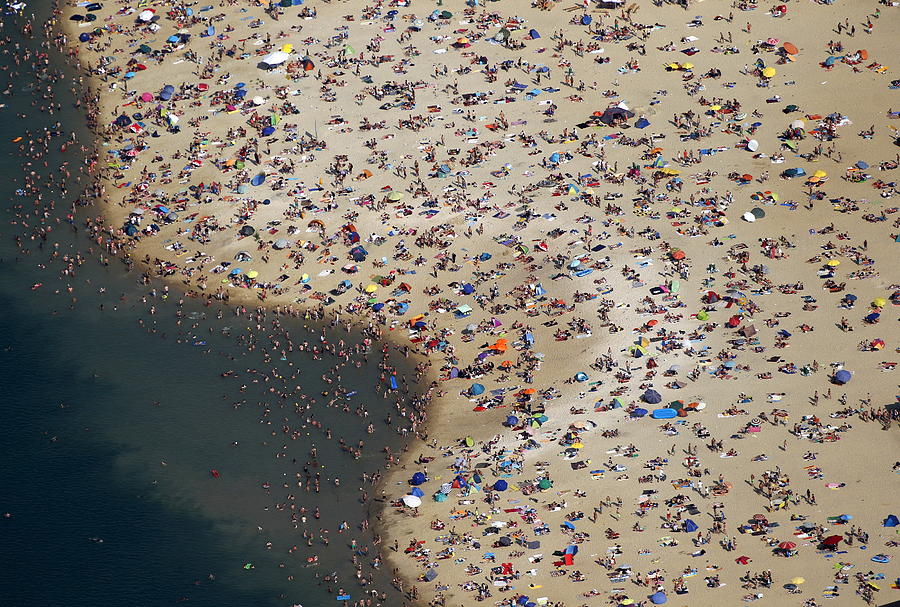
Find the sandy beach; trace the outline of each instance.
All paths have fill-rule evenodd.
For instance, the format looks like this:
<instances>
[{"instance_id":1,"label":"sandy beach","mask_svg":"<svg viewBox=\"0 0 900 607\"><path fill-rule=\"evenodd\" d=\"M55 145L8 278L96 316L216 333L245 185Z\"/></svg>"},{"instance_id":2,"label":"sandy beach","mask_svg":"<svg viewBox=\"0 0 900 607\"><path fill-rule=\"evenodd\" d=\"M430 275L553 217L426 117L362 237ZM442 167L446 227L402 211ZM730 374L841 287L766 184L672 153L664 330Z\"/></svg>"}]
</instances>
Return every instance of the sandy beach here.
<instances>
[{"instance_id":1,"label":"sandy beach","mask_svg":"<svg viewBox=\"0 0 900 607\"><path fill-rule=\"evenodd\" d=\"M388 452L380 530L395 584L412 603L439 605L744 605L883 605L897 599L897 459L896 356L900 276L890 260L898 247L896 110L899 7L873 1L705 2L590 2L438 1L175 4L145 1L65 4L59 13L66 32L56 42L80 65L89 92L82 97L97 138L89 196L103 201L103 216L87 223L98 247L196 299L277 309L279 313L357 325L417 363L415 378L385 374L375 397L397 401L395 430L414 439L402 458Z\"/></svg>"}]
</instances>

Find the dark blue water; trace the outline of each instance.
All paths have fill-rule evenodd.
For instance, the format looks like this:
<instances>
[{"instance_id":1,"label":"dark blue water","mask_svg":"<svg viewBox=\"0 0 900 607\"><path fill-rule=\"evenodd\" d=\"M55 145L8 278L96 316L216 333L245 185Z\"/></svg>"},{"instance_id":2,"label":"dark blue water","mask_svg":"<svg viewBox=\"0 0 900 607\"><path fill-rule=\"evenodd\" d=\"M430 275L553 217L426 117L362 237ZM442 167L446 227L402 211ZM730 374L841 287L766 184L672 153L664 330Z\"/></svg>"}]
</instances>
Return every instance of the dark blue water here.
<instances>
[{"instance_id":1,"label":"dark blue water","mask_svg":"<svg viewBox=\"0 0 900 607\"><path fill-rule=\"evenodd\" d=\"M294 441L273 432L282 417L298 428L303 419L286 402L278 403L246 369L274 369L286 376L303 369L290 384L313 396L329 388L319 378L335 360L318 361L300 352L270 363L237 344L236 336L255 331L254 324L226 309L220 321L215 310L190 301L180 306L175 299L142 301L149 291L117 260L102 265L83 237L52 215L43 222L55 228L41 249L28 232L39 220L21 216L31 201L13 193L22 184L23 160L10 140L26 131L40 129L60 120L83 141L89 140L68 88L71 76L55 84L56 97L65 109L52 117L32 105L33 75L26 69L14 75L7 69L0 73L0 90L12 79L15 93L0 111L0 328L0 420L0 602L1 606L190 605L211 606L332 605L336 588L345 588L355 601L364 597L348 563L350 538L371 546L372 534L355 526L367 514L359 499L360 472L378 470L384 459L375 446L354 460L316 428L306 426ZM314 411L318 420L352 445L362 438L370 445L400 447L399 437L382 423L388 405L373 392L380 370L371 364L343 369L343 382L370 411L377 438L367 434L359 418L331 409ZM322 493L310 493L296 487L296 477L314 443L319 452ZM320 505L323 515L295 528L283 508L289 494L310 511ZM80 253L87 258L75 277L59 275L64 263L48 255L55 245L62 255ZM329 529L332 544L306 546L300 533ZM67 153L47 157L50 172L65 159L74 167L84 160L72 146ZM5 18L4 31L20 44L36 44L13 33L14 19ZM285 321L293 336L303 338L302 323ZM376 551L359 557L367 576ZM375 587L389 591L383 572L375 571ZM16 69L9 55L0 55L0 67ZM337 571L337 584L322 583L322 576ZM54 214L65 215L67 201L58 199ZM13 240L22 236L29 253L24 255ZM352 530L338 535L338 524L347 520ZM237 377L221 378L224 369L237 369ZM311 555L320 557L319 567L306 566ZM352 344L356 338L345 332L340 336ZM385 604L401 604L393 594Z\"/></svg>"}]
</instances>

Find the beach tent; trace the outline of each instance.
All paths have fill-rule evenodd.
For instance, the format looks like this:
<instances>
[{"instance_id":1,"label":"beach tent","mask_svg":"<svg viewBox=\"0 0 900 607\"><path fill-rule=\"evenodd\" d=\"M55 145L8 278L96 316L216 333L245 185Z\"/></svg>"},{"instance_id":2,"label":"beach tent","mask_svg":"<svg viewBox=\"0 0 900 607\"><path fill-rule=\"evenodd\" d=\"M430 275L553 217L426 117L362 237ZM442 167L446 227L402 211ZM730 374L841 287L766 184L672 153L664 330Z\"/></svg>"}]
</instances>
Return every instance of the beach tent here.
<instances>
[{"instance_id":1,"label":"beach tent","mask_svg":"<svg viewBox=\"0 0 900 607\"><path fill-rule=\"evenodd\" d=\"M429 568L425 573L424 576L424 580L428 582L433 581L438 575L437 571L433 568Z\"/></svg>"},{"instance_id":2,"label":"beach tent","mask_svg":"<svg viewBox=\"0 0 900 607\"><path fill-rule=\"evenodd\" d=\"M883 523L883 527L895 527L900 526L900 519L898 519L897 515L891 514L886 517Z\"/></svg>"},{"instance_id":3,"label":"beach tent","mask_svg":"<svg viewBox=\"0 0 900 607\"><path fill-rule=\"evenodd\" d=\"M648 127L651 123L646 118L642 116L642 117L638 119L634 126L637 128L642 129Z\"/></svg>"},{"instance_id":4,"label":"beach tent","mask_svg":"<svg viewBox=\"0 0 900 607\"><path fill-rule=\"evenodd\" d=\"M690 533L697 531L699 527L692 519L686 519L684 526L684 531Z\"/></svg>"},{"instance_id":5,"label":"beach tent","mask_svg":"<svg viewBox=\"0 0 900 607\"><path fill-rule=\"evenodd\" d=\"M424 496L424 492L420 489L417 487L413 487L409 494L420 498Z\"/></svg>"},{"instance_id":6,"label":"beach tent","mask_svg":"<svg viewBox=\"0 0 900 607\"><path fill-rule=\"evenodd\" d=\"M537 39L541 38L541 36L537 30L532 28L529 32L529 37L532 39Z\"/></svg>"},{"instance_id":7,"label":"beach tent","mask_svg":"<svg viewBox=\"0 0 900 607\"><path fill-rule=\"evenodd\" d=\"M630 118L634 117L634 113L627 109L615 106L607 109L599 116L599 121L605 124L611 126L618 122L623 122Z\"/></svg>"},{"instance_id":8,"label":"beach tent","mask_svg":"<svg viewBox=\"0 0 900 607\"><path fill-rule=\"evenodd\" d=\"M416 486L423 484L427 479L426 475L422 471L414 473L409 482L411 485Z\"/></svg>"},{"instance_id":9,"label":"beach tent","mask_svg":"<svg viewBox=\"0 0 900 607\"><path fill-rule=\"evenodd\" d=\"M274 248L278 250L286 249L292 246L292 243L286 239L282 238L277 239L273 245Z\"/></svg>"}]
</instances>

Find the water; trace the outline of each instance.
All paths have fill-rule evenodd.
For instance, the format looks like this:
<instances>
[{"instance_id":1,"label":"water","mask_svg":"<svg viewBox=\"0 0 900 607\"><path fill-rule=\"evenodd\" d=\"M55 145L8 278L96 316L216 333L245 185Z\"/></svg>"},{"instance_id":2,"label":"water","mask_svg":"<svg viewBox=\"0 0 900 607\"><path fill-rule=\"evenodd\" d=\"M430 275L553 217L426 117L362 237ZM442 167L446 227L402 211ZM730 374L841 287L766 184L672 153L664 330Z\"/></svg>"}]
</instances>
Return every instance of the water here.
<instances>
[{"instance_id":1,"label":"water","mask_svg":"<svg viewBox=\"0 0 900 607\"><path fill-rule=\"evenodd\" d=\"M181 307L172 299L142 302L148 291L115 260L104 266L91 256L74 277L59 277L63 264L47 258L55 242L63 253L86 252L89 244L64 223L56 224L42 251L29 240L30 255L20 256L12 238L26 233L13 211L31 200L14 195L22 170L10 139L60 120L87 142L87 134L74 110L50 117L31 106L33 82L17 77L18 92L0 112L0 174L14 177L0 185L5 214L0 233L0 378L4 427L0 443L4 459L0 474L0 544L0 584L3 606L162 605L189 601L189 605L323 605L336 603L321 577L337 570L338 584L357 600L364 597L348 564L350 537L371 546L371 536L355 526L369 514L359 501L360 473L382 467L381 445L399 449L400 437L383 423L389 405L372 390L379 382L376 364L343 368L341 384L360 393L349 400L351 412L362 401L371 415L366 422L335 408L324 408L321 392L332 388L320 378L336 361L294 352L285 360L264 361L271 325L260 328L227 310L217 320L216 311L189 300ZM319 454L322 493L308 493L296 483L314 443ZM323 428L312 427L292 410L301 392L319 399L312 412ZM290 523L290 495L310 512L297 530ZM306 334L299 321L285 320L295 342L316 340L318 329ZM367 446L357 461L337 446L339 436L351 446L364 439ZM73 100L63 80L56 88L59 102L70 108ZM302 388L281 399L267 390L276 385ZM312 548L305 545L300 531L307 528L318 536ZM257 348L250 353L237 339L254 335ZM359 557L367 576L375 550ZM73 167L83 160L72 147L65 157ZM281 432L284 416L297 434L293 439ZM382 573L375 572L376 588L390 590ZM344 333L328 337L357 344L358 337ZM326 548L319 538L321 529L328 529L332 544ZM283 377L299 372L289 383L276 381L273 370ZM48 157L51 170L62 161L59 154ZM306 566L311 555L319 555L321 565ZM248 368L266 372L270 381L248 372ZM374 436L364 431L368 420L377 427ZM350 524L348 533L337 533L342 520ZM57 213L64 213L66 200L57 200ZM323 510L320 520L310 514L317 505ZM334 440L327 440L322 429L331 428ZM236 371L233 377L220 376L225 369Z\"/></svg>"}]
</instances>

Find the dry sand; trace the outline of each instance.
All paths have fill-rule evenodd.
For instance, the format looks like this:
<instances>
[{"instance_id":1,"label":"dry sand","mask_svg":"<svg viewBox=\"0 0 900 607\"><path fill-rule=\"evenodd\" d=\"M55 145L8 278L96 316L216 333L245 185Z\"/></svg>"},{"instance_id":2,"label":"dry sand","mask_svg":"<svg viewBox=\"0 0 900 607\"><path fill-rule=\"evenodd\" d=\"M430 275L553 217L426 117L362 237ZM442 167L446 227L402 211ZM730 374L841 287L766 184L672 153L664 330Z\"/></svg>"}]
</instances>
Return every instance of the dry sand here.
<instances>
[{"instance_id":1,"label":"dry sand","mask_svg":"<svg viewBox=\"0 0 900 607\"><path fill-rule=\"evenodd\" d=\"M116 241L194 295L266 300L270 305L320 305L345 278L353 285L328 308L365 315L389 328L396 343L426 354L441 395L428 409L428 437L416 443L385 488L393 501L406 494L419 457L431 457L421 508L387 508L392 563L423 602L442 596L448 605L513 604L521 595L569 606L643 602L660 588L675 605L739 605L759 592L763 604L823 602L826 587L838 587L837 605L855 603L858 588L880 605L892 599L896 567L869 561L876 554L895 555L895 529L880 526L895 504L897 431L858 414L894 402L897 307L870 305L897 289L893 187L872 188L896 178L890 62L898 57L897 10L871 1L787 2L783 17L713 1L692 3L688 10L641 1L630 15L554 2L548 10L504 0L467 12L462 1L394 8L343 2L309 2L267 15L264 6L242 3L171 13L169 3L106 2L95 23L68 22L71 40L99 93L100 152L110 226L159 227L136 241L119 231ZM660 392L662 401L704 402L705 408L668 423L631 414L648 386ZM795 514L827 529L821 537L861 530L870 534L864 551L857 540L837 555L818 550L816 537L797 537ZM777 512L757 487L766 471L777 471L796 500ZM479 492L454 487L440 504L431 497L455 477L452 462L463 456L466 482L480 473ZM634 111L624 127L582 123L618 102ZM511 430L502 421L543 407L548 421ZM504 459L519 462L505 492L489 493ZM288 43L294 46L288 63L262 71L259 60ZM778 138L797 118L805 122L796 153ZM778 178L784 170L826 171L825 182ZM739 529L757 513L778 524L756 535ZM742 588L741 576L772 571L771 587ZM837 139L819 142L814 131L833 112ZM854 373L846 388L829 383L838 364ZM578 541L573 566L552 554ZM143 129L111 124L122 113L143 123ZM785 557L772 547L789 540L797 544L795 556ZM440 560L441 542L453 530L453 554ZM876 591L856 574L885 573ZM157 10L156 27L136 20L147 7ZM76 37L100 25L105 31L85 44ZM490 42L507 25L513 46ZM796 575L806 578L796 595L784 588ZM349 250L361 244L367 260L354 263ZM435 582L416 581L430 566L439 573ZM832 259L834 290L821 288ZM534 481L547 477L553 488L531 492ZM766 216L751 223L741 217L755 207ZM412 557L402 552L412 540L424 542ZM164 41L179 32L192 34L188 43ZM158 98L167 83L176 87L171 101ZM694 64L692 70L665 70L670 62ZM840 307L848 292L858 297L852 310ZM855 517L843 526L827 520L843 513ZM474 381L488 390L476 398L467 393ZM724 534L714 523L715 512L726 514ZM452 12L451 19L428 19L433 10ZM828 53L828 40L843 42L843 51ZM757 154L740 147L749 139L759 142ZM279 237L291 241L286 251L272 248ZM448 379L453 367L475 377ZM624 407L602 411L617 394ZM872 310L882 313L877 323L862 322ZM883 350L858 349L883 338ZM764 79L758 59L777 73ZM388 284L364 294L380 275ZM509 562L512 576L490 572ZM649 340L641 358L630 346ZM86 11L67 6L62 19ZM689 517L699 531L680 531ZM727 482L728 494L706 494ZM835 32L846 19L855 32ZM491 547L506 535L513 546ZM141 43L165 54L141 53ZM860 160L870 168L847 173ZM689 594L675 594L679 578ZM562 526L571 514L576 532ZM800 51L787 57L785 41ZM728 177L747 173L749 184ZM710 303L709 290L726 299ZM837 326L845 316L854 331Z\"/></svg>"}]
</instances>

